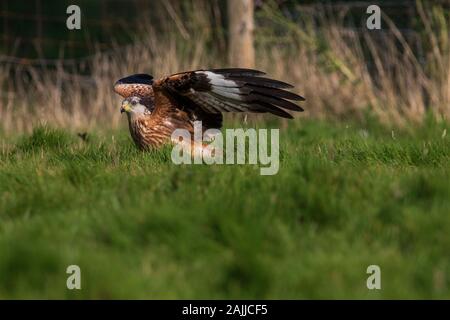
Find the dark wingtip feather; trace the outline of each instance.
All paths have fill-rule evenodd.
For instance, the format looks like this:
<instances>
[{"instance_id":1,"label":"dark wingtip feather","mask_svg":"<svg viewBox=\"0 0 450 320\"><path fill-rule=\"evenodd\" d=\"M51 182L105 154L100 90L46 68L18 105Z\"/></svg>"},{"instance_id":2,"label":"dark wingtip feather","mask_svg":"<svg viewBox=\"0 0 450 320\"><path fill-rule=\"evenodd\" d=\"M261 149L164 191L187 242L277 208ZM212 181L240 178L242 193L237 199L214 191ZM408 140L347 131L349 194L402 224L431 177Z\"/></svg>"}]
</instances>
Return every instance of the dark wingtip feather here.
<instances>
[{"instance_id":1,"label":"dark wingtip feather","mask_svg":"<svg viewBox=\"0 0 450 320\"><path fill-rule=\"evenodd\" d=\"M260 101L259 101L256 103L250 104L258 108L275 115L279 116L283 118L291 119L295 118L292 115L280 108L272 104Z\"/></svg>"},{"instance_id":2,"label":"dark wingtip feather","mask_svg":"<svg viewBox=\"0 0 450 320\"><path fill-rule=\"evenodd\" d=\"M244 82L247 84L258 86L262 86L272 88L294 88L294 86L285 82L268 78L263 77L251 76L243 76L229 75L227 78L230 80L234 80Z\"/></svg>"},{"instance_id":3,"label":"dark wingtip feather","mask_svg":"<svg viewBox=\"0 0 450 320\"><path fill-rule=\"evenodd\" d=\"M272 105L275 105L282 108L294 111L300 111L301 109L298 105L290 101L273 96L268 95L259 93L251 93L250 95L246 96L245 100L248 100L254 103L258 103L263 102L268 103Z\"/></svg>"},{"instance_id":4,"label":"dark wingtip feather","mask_svg":"<svg viewBox=\"0 0 450 320\"><path fill-rule=\"evenodd\" d=\"M246 84L244 89L240 89L245 91L245 93L249 93L254 92L279 98L297 101L305 101L305 98L295 93L289 91L276 88L270 88L266 87L247 84Z\"/></svg>"},{"instance_id":5,"label":"dark wingtip feather","mask_svg":"<svg viewBox=\"0 0 450 320\"><path fill-rule=\"evenodd\" d=\"M248 76L253 77L251 76L265 75L265 72L258 70L254 69L242 68L221 68L219 69L213 69L209 70L209 71L220 74L227 77L230 76Z\"/></svg>"},{"instance_id":6,"label":"dark wingtip feather","mask_svg":"<svg viewBox=\"0 0 450 320\"><path fill-rule=\"evenodd\" d=\"M129 76L122 78L117 81L116 81L115 85L124 84L139 84L152 85L153 83L153 76L146 74L134 74Z\"/></svg>"}]
</instances>

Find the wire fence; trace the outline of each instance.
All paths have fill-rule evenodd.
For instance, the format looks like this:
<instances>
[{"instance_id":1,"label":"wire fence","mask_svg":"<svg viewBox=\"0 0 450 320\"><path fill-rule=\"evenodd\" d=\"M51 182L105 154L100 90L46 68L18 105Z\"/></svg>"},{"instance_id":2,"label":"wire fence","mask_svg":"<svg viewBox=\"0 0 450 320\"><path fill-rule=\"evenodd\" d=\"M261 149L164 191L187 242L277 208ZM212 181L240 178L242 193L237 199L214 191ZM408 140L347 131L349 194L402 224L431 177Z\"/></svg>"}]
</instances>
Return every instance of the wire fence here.
<instances>
[{"instance_id":1,"label":"wire fence","mask_svg":"<svg viewBox=\"0 0 450 320\"><path fill-rule=\"evenodd\" d=\"M1 0L0 5L0 40L2 44L1 54L16 57L23 57L28 59L5 59L11 60L15 63L28 63L30 58L78 58L92 53L97 49L105 50L111 47L111 38L117 43L125 44L130 41L136 21L135 17L137 13L150 11L155 2L139 0L98 0L94 1L80 0L75 2L81 7L82 30L67 30L66 21L68 17L66 10L72 1L26 0Z\"/></svg>"},{"instance_id":2,"label":"wire fence","mask_svg":"<svg viewBox=\"0 0 450 320\"><path fill-rule=\"evenodd\" d=\"M99 50L106 53L113 52L112 43L116 46L125 46L132 41L136 25L143 13L156 21L160 10L164 8L159 0L99 0L95 1L85 0L75 1L82 9L82 30L76 31L69 31L66 27L66 8L74 1L66 0L57 1L41 0L2 0L0 6L0 29L2 48L0 52L0 63L24 65L51 66L61 65L71 66L87 61ZM327 6L333 9L351 12L358 18L362 18L366 15L365 10L369 4L378 3L391 19L400 25L401 30L407 38L413 41L416 35L410 28L417 17L415 6L415 0L408 0L388 1L341 1L325 2ZM289 6L295 5L300 7L300 12L323 10L324 2L298 1L278 1L281 9L289 16ZM450 7L450 0L434 0L430 2ZM266 1L262 0L255 0L256 7L260 6ZM353 31L358 31L356 27L348 27Z\"/></svg>"}]
</instances>

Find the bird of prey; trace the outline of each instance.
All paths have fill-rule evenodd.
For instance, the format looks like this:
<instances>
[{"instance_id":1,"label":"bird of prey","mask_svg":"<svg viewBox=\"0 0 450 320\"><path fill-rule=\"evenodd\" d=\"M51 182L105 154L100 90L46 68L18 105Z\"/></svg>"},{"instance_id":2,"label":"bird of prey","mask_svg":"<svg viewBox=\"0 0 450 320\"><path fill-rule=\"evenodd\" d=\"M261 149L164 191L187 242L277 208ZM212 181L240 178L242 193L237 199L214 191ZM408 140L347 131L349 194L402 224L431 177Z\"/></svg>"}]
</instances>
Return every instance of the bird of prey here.
<instances>
[{"instance_id":1,"label":"bird of prey","mask_svg":"<svg viewBox=\"0 0 450 320\"><path fill-rule=\"evenodd\" d=\"M237 68L222 69L198 70L178 73L155 80L149 74L136 74L128 76L117 81L114 86L115 92L125 98L122 103L121 111L127 114L130 133L136 145L141 149L157 148L166 143L171 143L171 133L177 129L187 129L192 135L195 121L202 121L202 130L222 128L223 112L233 112L268 113L285 118L294 118L286 110L301 112L303 108L288 100L304 101L304 98L285 89L294 87L289 84L262 76L266 73L257 70Z\"/></svg>"}]
</instances>

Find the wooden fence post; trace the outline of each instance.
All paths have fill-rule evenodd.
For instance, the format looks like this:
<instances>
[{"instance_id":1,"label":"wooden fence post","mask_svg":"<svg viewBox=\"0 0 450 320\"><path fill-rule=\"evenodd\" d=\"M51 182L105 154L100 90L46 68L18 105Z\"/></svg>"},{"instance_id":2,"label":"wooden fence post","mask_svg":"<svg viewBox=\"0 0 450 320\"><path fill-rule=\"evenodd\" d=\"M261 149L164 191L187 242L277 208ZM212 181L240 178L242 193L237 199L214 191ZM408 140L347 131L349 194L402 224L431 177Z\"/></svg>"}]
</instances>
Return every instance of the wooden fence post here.
<instances>
[{"instance_id":1,"label":"wooden fence post","mask_svg":"<svg viewBox=\"0 0 450 320\"><path fill-rule=\"evenodd\" d=\"M230 67L240 67L253 68L255 64L255 53L253 40L254 22L254 0L228 0L228 17L229 39L229 59Z\"/></svg>"}]
</instances>

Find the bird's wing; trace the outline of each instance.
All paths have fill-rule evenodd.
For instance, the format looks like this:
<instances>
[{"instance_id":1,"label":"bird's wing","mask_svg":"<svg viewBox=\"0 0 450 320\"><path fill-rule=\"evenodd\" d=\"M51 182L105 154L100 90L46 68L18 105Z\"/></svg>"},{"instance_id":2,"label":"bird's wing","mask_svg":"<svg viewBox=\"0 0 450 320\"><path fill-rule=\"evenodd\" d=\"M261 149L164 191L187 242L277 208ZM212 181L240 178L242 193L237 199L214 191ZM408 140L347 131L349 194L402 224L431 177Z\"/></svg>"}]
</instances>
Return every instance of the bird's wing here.
<instances>
[{"instance_id":1,"label":"bird's wing","mask_svg":"<svg viewBox=\"0 0 450 320\"><path fill-rule=\"evenodd\" d=\"M286 118L293 118L284 110L303 111L301 107L288 100L304 101L303 97L283 89L294 87L289 84L277 80L261 77L264 73L258 70L234 68L226 69L197 70L179 73L153 81L153 89L155 93L155 110L159 108L189 108L193 110L200 108L207 113L216 114L224 112L246 112L269 113Z\"/></svg>"},{"instance_id":2,"label":"bird's wing","mask_svg":"<svg viewBox=\"0 0 450 320\"><path fill-rule=\"evenodd\" d=\"M135 74L123 78L117 81L114 85L114 91L120 95L125 98L133 96L137 96L147 98L153 98L153 87L152 89L153 78L151 75L145 74Z\"/></svg>"}]
</instances>

